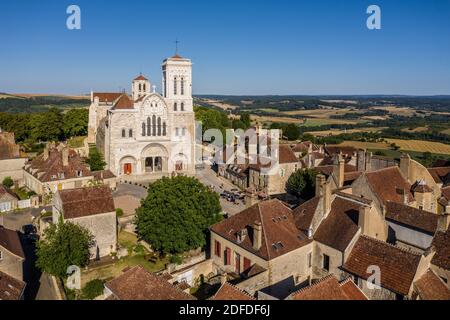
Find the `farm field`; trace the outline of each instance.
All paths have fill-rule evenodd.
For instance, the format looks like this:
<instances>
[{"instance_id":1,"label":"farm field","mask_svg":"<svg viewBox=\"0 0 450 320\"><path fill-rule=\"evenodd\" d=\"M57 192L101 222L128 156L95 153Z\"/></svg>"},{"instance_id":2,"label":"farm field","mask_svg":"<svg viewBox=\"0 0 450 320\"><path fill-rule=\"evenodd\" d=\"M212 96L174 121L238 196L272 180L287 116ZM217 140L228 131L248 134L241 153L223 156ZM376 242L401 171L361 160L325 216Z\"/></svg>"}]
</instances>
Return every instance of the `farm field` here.
<instances>
[{"instance_id":1,"label":"farm field","mask_svg":"<svg viewBox=\"0 0 450 320\"><path fill-rule=\"evenodd\" d=\"M443 131L441 132L448 135L450 135L450 129L447 129Z\"/></svg>"},{"instance_id":2,"label":"farm field","mask_svg":"<svg viewBox=\"0 0 450 320\"><path fill-rule=\"evenodd\" d=\"M346 130L338 129L334 129L322 131L317 131L305 132L307 133L317 137L320 137L333 136L345 133L349 133L368 132L378 132L382 130L386 129L386 127L381 127L377 128L366 128L350 129Z\"/></svg>"},{"instance_id":3,"label":"farm field","mask_svg":"<svg viewBox=\"0 0 450 320\"><path fill-rule=\"evenodd\" d=\"M450 145L445 144L437 142L426 141L420 140L412 140L390 139L385 139L390 143L394 143L399 146L403 150L408 150L422 152L428 152L440 154L450 154Z\"/></svg>"},{"instance_id":4,"label":"farm field","mask_svg":"<svg viewBox=\"0 0 450 320\"><path fill-rule=\"evenodd\" d=\"M387 142L371 142L349 141L345 141L338 146L351 146L357 148L363 149L386 150L391 150L390 144L394 143L401 148L399 149L403 151L428 152L435 154L443 154L447 155L450 154L450 146L442 143L419 140L413 140L391 139L386 139Z\"/></svg>"}]
</instances>

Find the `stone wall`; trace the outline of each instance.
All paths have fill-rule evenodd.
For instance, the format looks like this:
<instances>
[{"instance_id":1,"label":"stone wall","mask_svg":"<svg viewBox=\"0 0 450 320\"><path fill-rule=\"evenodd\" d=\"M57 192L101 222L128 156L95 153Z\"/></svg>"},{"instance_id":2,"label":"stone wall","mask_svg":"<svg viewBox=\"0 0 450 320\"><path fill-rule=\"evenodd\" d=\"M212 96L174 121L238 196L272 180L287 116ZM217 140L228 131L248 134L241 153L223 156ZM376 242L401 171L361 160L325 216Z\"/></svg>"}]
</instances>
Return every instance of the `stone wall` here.
<instances>
[{"instance_id":1,"label":"stone wall","mask_svg":"<svg viewBox=\"0 0 450 320\"><path fill-rule=\"evenodd\" d=\"M11 253L7 250L4 247L0 246L0 250L2 253L2 260L0 260L0 271L1 271L17 279L22 280L23 280L23 259Z\"/></svg>"},{"instance_id":2,"label":"stone wall","mask_svg":"<svg viewBox=\"0 0 450 320\"><path fill-rule=\"evenodd\" d=\"M27 160L26 158L18 158L16 159L12 159L0 160L0 183L2 182L5 177L11 177L14 181L18 181L20 186L23 182L23 170L22 170Z\"/></svg>"}]
</instances>

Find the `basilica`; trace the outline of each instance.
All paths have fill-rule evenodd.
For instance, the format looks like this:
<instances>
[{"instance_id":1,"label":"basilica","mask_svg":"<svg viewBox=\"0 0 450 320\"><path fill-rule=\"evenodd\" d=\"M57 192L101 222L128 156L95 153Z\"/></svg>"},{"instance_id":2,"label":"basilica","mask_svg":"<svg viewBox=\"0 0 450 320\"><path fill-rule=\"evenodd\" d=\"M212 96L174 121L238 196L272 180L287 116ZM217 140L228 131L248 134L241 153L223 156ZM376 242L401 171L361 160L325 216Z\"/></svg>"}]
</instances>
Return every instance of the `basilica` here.
<instances>
[{"instance_id":1,"label":"basilica","mask_svg":"<svg viewBox=\"0 0 450 320\"><path fill-rule=\"evenodd\" d=\"M178 174L185 174L190 175L195 173L195 116L193 110L192 87L192 61L177 54L164 60L162 66L162 92L158 93L155 86L146 77L141 74L132 81L132 92L130 96L124 92L116 93L106 93L92 92L89 113L88 141L91 145L95 144L99 151L103 154L109 170L117 176L131 180L143 180Z\"/></svg>"}]
</instances>

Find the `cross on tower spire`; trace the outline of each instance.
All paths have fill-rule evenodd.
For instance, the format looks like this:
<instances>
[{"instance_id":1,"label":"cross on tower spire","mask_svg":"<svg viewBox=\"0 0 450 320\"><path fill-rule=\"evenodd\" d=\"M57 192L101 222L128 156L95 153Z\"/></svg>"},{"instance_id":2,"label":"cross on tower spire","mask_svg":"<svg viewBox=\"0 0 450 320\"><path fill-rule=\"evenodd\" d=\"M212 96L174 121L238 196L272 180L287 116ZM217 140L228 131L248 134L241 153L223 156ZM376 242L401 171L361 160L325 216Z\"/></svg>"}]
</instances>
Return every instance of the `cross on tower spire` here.
<instances>
[{"instance_id":1,"label":"cross on tower spire","mask_svg":"<svg viewBox=\"0 0 450 320\"><path fill-rule=\"evenodd\" d=\"M178 55L178 46L179 42L177 38L175 42L176 48L175 47L176 51L175 49L175 55Z\"/></svg>"}]
</instances>

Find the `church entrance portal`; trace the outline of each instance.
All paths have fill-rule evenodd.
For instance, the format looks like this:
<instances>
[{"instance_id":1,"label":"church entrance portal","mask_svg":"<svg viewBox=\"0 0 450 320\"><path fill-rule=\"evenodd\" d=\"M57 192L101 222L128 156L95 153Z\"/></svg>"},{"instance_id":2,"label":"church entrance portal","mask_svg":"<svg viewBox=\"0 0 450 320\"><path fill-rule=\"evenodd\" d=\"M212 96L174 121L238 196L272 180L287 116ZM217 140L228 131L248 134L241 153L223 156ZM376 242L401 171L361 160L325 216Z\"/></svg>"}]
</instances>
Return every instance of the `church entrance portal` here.
<instances>
[{"instance_id":1,"label":"church entrance portal","mask_svg":"<svg viewBox=\"0 0 450 320\"><path fill-rule=\"evenodd\" d=\"M162 157L148 157L146 158L145 159L145 171L148 172L161 172L162 170Z\"/></svg>"},{"instance_id":2,"label":"church entrance portal","mask_svg":"<svg viewBox=\"0 0 450 320\"><path fill-rule=\"evenodd\" d=\"M130 163L125 163L124 166L124 174L127 175L131 175L132 173L132 164Z\"/></svg>"}]
</instances>

